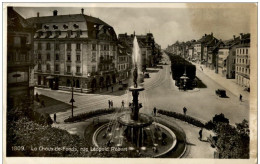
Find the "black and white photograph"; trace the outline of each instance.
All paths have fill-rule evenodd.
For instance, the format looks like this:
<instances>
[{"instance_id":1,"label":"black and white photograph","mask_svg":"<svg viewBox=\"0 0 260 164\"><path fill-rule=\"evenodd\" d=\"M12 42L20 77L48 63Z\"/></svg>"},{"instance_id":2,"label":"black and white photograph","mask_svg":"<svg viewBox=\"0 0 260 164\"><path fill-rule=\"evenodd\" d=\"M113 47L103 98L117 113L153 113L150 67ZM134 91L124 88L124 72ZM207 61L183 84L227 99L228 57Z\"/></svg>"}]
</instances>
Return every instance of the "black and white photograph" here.
<instances>
[{"instance_id":1,"label":"black and white photograph","mask_svg":"<svg viewBox=\"0 0 260 164\"><path fill-rule=\"evenodd\" d=\"M7 3L3 5L4 28L3 45L3 96L5 105L3 109L3 155L6 160L21 157L35 159L30 157L43 157L47 159L77 159L86 160L96 158L101 162L105 159L125 158L129 160L139 158L150 159L155 158L175 160L180 159L213 159L244 159L250 163L254 163L257 156L257 18L257 3L71 3Z\"/></svg>"}]
</instances>

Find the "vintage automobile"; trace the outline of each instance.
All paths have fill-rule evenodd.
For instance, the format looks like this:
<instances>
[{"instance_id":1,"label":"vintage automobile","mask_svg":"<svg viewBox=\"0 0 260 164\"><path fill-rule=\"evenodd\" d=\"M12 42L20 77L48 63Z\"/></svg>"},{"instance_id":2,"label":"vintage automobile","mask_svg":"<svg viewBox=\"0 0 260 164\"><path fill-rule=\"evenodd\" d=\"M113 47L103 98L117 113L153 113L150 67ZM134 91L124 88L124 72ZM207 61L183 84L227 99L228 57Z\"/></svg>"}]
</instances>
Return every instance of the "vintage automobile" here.
<instances>
[{"instance_id":1,"label":"vintage automobile","mask_svg":"<svg viewBox=\"0 0 260 164\"><path fill-rule=\"evenodd\" d=\"M216 95L218 95L220 97L226 97L226 91L223 89L218 89L215 91Z\"/></svg>"},{"instance_id":2,"label":"vintage automobile","mask_svg":"<svg viewBox=\"0 0 260 164\"><path fill-rule=\"evenodd\" d=\"M149 76L150 78L149 73L146 72L144 75L144 78L149 78Z\"/></svg>"}]
</instances>

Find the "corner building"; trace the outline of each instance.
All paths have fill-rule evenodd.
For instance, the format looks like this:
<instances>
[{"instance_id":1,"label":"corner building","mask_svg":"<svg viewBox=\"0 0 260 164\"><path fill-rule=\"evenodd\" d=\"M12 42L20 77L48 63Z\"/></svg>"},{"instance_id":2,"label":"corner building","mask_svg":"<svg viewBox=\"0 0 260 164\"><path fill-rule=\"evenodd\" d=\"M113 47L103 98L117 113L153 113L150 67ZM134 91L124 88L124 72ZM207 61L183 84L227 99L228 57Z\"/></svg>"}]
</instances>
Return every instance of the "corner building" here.
<instances>
[{"instance_id":1,"label":"corner building","mask_svg":"<svg viewBox=\"0 0 260 164\"><path fill-rule=\"evenodd\" d=\"M84 14L84 9L82 9L81 14L67 15L59 15L57 10L53 11L53 16L48 16L40 17L40 13L37 13L37 17L29 18L28 21L35 26L37 30L34 36L34 52L36 64L35 67L35 78L36 86L47 87L54 89L60 89L65 90L70 88L72 84L78 90L82 92L87 92L87 91L105 87L117 82L117 70L116 72L117 64L117 37L113 27L112 27L98 18L92 17Z\"/></svg>"}]
</instances>

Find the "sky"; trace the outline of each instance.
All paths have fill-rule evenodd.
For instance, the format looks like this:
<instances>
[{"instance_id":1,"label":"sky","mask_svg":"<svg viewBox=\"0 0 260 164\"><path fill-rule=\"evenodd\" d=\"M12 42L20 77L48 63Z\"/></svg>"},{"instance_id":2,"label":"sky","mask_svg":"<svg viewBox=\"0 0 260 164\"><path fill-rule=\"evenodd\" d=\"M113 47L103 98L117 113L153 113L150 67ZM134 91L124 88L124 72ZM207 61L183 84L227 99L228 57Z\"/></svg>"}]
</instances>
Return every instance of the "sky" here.
<instances>
[{"instance_id":1,"label":"sky","mask_svg":"<svg viewBox=\"0 0 260 164\"><path fill-rule=\"evenodd\" d=\"M250 32L251 9L252 5L243 4L238 5L234 4L184 4L180 7L174 7L174 4L168 5L172 7L153 7L142 6L134 7L125 6L117 7L84 7L84 3L81 7L14 7L15 10L25 18L34 17L38 14L36 13L39 12L41 16L51 16L53 10L58 10L58 15L75 14L81 13L81 8L84 8L84 14L99 18L113 27L117 35L123 33L133 34L134 30L137 35L141 34L145 34L149 32L153 33L156 42L164 48L178 41L186 41L194 39L196 40L201 38L205 34L209 34L212 32L217 39L227 40L233 38L233 34L237 36L241 33L246 33Z\"/></svg>"}]
</instances>

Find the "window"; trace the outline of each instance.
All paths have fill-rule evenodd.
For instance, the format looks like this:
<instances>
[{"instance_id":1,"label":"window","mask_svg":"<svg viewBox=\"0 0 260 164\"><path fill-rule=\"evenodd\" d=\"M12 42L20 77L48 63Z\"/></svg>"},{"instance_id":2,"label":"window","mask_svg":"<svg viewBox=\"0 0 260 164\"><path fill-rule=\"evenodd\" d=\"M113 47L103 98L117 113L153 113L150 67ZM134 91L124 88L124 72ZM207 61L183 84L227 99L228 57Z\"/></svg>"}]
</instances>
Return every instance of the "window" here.
<instances>
[{"instance_id":1,"label":"window","mask_svg":"<svg viewBox=\"0 0 260 164\"><path fill-rule=\"evenodd\" d=\"M239 49L240 53L241 55L241 49Z\"/></svg>"},{"instance_id":2,"label":"window","mask_svg":"<svg viewBox=\"0 0 260 164\"><path fill-rule=\"evenodd\" d=\"M59 72L59 65L57 63L55 66L55 72Z\"/></svg>"},{"instance_id":3,"label":"window","mask_svg":"<svg viewBox=\"0 0 260 164\"><path fill-rule=\"evenodd\" d=\"M113 51L116 51L116 47L117 46L113 45Z\"/></svg>"},{"instance_id":4,"label":"window","mask_svg":"<svg viewBox=\"0 0 260 164\"><path fill-rule=\"evenodd\" d=\"M243 65L244 63L244 58L242 61Z\"/></svg>"},{"instance_id":5,"label":"window","mask_svg":"<svg viewBox=\"0 0 260 164\"><path fill-rule=\"evenodd\" d=\"M42 59L41 54L38 54L38 60L41 60Z\"/></svg>"},{"instance_id":6,"label":"window","mask_svg":"<svg viewBox=\"0 0 260 164\"><path fill-rule=\"evenodd\" d=\"M71 50L71 43L67 43L67 50Z\"/></svg>"},{"instance_id":7,"label":"window","mask_svg":"<svg viewBox=\"0 0 260 164\"><path fill-rule=\"evenodd\" d=\"M243 55L244 53L244 48L243 50Z\"/></svg>"},{"instance_id":8,"label":"window","mask_svg":"<svg viewBox=\"0 0 260 164\"><path fill-rule=\"evenodd\" d=\"M41 64L39 62L38 66L38 70L42 70Z\"/></svg>"},{"instance_id":9,"label":"window","mask_svg":"<svg viewBox=\"0 0 260 164\"><path fill-rule=\"evenodd\" d=\"M246 49L246 54L248 54L248 49Z\"/></svg>"},{"instance_id":10,"label":"window","mask_svg":"<svg viewBox=\"0 0 260 164\"><path fill-rule=\"evenodd\" d=\"M77 43L76 46L76 50L80 50L81 46L80 43Z\"/></svg>"},{"instance_id":11,"label":"window","mask_svg":"<svg viewBox=\"0 0 260 164\"><path fill-rule=\"evenodd\" d=\"M14 44L16 47L20 47L21 45L21 38L19 37L14 37Z\"/></svg>"},{"instance_id":12,"label":"window","mask_svg":"<svg viewBox=\"0 0 260 164\"><path fill-rule=\"evenodd\" d=\"M71 66L67 66L67 72L70 73L71 71Z\"/></svg>"},{"instance_id":13,"label":"window","mask_svg":"<svg viewBox=\"0 0 260 164\"><path fill-rule=\"evenodd\" d=\"M96 51L96 44L92 44L92 51Z\"/></svg>"},{"instance_id":14,"label":"window","mask_svg":"<svg viewBox=\"0 0 260 164\"><path fill-rule=\"evenodd\" d=\"M96 53L94 52L92 52L92 56L91 60L92 62L96 62Z\"/></svg>"},{"instance_id":15,"label":"window","mask_svg":"<svg viewBox=\"0 0 260 164\"><path fill-rule=\"evenodd\" d=\"M67 54L67 61L71 61L71 55L69 54Z\"/></svg>"},{"instance_id":16,"label":"window","mask_svg":"<svg viewBox=\"0 0 260 164\"><path fill-rule=\"evenodd\" d=\"M80 54L77 54L76 57L76 61L80 61Z\"/></svg>"},{"instance_id":17,"label":"window","mask_svg":"<svg viewBox=\"0 0 260 164\"><path fill-rule=\"evenodd\" d=\"M96 72L96 66L92 66L92 72Z\"/></svg>"},{"instance_id":18,"label":"window","mask_svg":"<svg viewBox=\"0 0 260 164\"><path fill-rule=\"evenodd\" d=\"M48 52L47 56L47 60L50 60L50 54Z\"/></svg>"},{"instance_id":19,"label":"window","mask_svg":"<svg viewBox=\"0 0 260 164\"><path fill-rule=\"evenodd\" d=\"M59 54L56 54L55 57L55 58L58 62L59 58Z\"/></svg>"},{"instance_id":20,"label":"window","mask_svg":"<svg viewBox=\"0 0 260 164\"><path fill-rule=\"evenodd\" d=\"M57 42L55 45L55 50L59 50L59 44Z\"/></svg>"},{"instance_id":21,"label":"window","mask_svg":"<svg viewBox=\"0 0 260 164\"><path fill-rule=\"evenodd\" d=\"M41 50L42 49L41 44L42 43L38 43L38 50Z\"/></svg>"},{"instance_id":22,"label":"window","mask_svg":"<svg viewBox=\"0 0 260 164\"><path fill-rule=\"evenodd\" d=\"M50 50L51 48L50 43L47 43L46 46L46 50Z\"/></svg>"},{"instance_id":23,"label":"window","mask_svg":"<svg viewBox=\"0 0 260 164\"><path fill-rule=\"evenodd\" d=\"M50 71L50 64L47 64L47 68L46 66L47 71Z\"/></svg>"},{"instance_id":24,"label":"window","mask_svg":"<svg viewBox=\"0 0 260 164\"><path fill-rule=\"evenodd\" d=\"M79 73L80 73L80 67L78 65L76 68L76 72Z\"/></svg>"}]
</instances>

